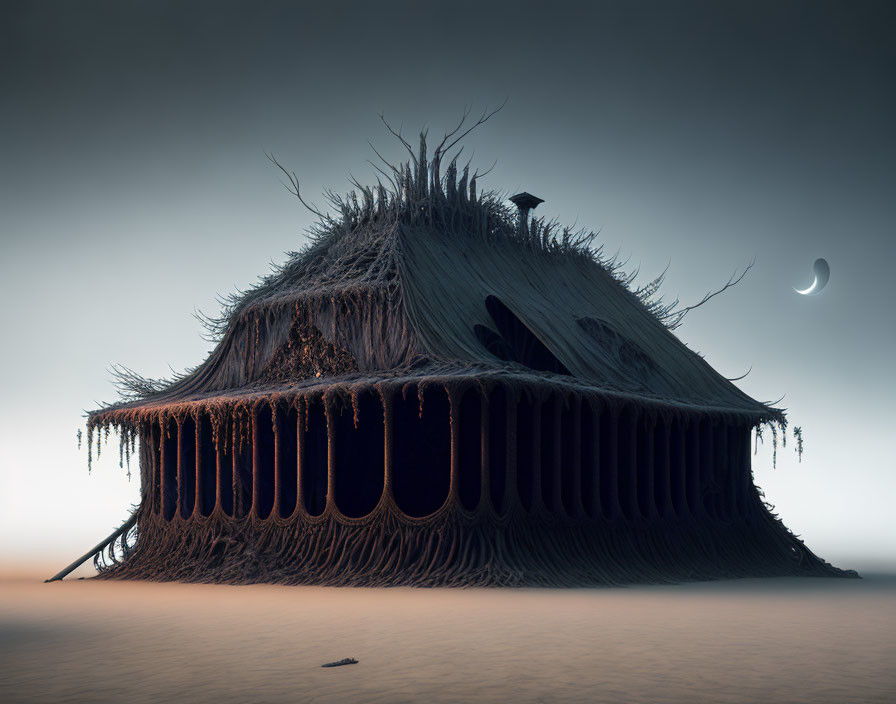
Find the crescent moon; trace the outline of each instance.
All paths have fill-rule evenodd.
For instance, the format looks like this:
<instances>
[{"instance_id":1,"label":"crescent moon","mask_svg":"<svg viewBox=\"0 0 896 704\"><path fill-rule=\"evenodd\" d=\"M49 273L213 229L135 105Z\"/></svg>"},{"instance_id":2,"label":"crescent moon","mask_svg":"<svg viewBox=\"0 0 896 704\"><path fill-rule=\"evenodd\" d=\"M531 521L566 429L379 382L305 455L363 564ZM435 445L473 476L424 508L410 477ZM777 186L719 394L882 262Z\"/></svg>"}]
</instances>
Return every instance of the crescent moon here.
<instances>
[{"instance_id":1,"label":"crescent moon","mask_svg":"<svg viewBox=\"0 0 896 704\"><path fill-rule=\"evenodd\" d=\"M815 260L813 267L815 277L812 285L805 289L801 290L794 288L794 291L802 295L814 296L819 294L827 284L830 277L830 268L828 263L824 258L819 258Z\"/></svg>"}]
</instances>

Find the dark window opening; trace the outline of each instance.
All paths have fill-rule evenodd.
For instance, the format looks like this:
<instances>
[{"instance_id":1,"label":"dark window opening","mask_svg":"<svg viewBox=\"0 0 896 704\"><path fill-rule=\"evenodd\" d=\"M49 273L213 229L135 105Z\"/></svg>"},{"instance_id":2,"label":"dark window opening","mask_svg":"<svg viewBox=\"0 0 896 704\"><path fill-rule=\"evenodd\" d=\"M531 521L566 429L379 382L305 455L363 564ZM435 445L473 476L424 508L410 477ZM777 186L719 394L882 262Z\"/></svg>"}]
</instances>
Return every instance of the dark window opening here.
<instances>
[{"instance_id":1,"label":"dark window opening","mask_svg":"<svg viewBox=\"0 0 896 704\"><path fill-rule=\"evenodd\" d=\"M642 517L647 517L651 515L651 505L653 498L653 477L654 473L653 440L653 425L648 415L643 415L637 425L636 481L637 507L638 514Z\"/></svg>"},{"instance_id":2,"label":"dark window opening","mask_svg":"<svg viewBox=\"0 0 896 704\"><path fill-rule=\"evenodd\" d=\"M177 503L177 467L178 457L177 446L178 430L177 423L171 419L167 419L162 427L163 462L162 503L165 519L170 520L174 517Z\"/></svg>"},{"instance_id":3,"label":"dark window opening","mask_svg":"<svg viewBox=\"0 0 896 704\"><path fill-rule=\"evenodd\" d=\"M380 396L372 392L364 392L357 398L357 426L355 422L355 411L350 403L333 411L335 438L335 502L341 513L352 518L359 518L370 514L380 501L384 485L384 413Z\"/></svg>"},{"instance_id":4,"label":"dark window opening","mask_svg":"<svg viewBox=\"0 0 896 704\"><path fill-rule=\"evenodd\" d=\"M701 423L700 432L700 477L701 481L700 492L701 501L704 509L710 516L716 517L716 513L713 492L714 492L716 464L714 456L714 450L713 425L711 419L707 419Z\"/></svg>"},{"instance_id":5,"label":"dark window opening","mask_svg":"<svg viewBox=\"0 0 896 704\"><path fill-rule=\"evenodd\" d=\"M179 459L180 491L180 515L184 518L190 517L194 510L196 495L196 425L192 416L186 416L180 426L180 454Z\"/></svg>"},{"instance_id":6,"label":"dark window opening","mask_svg":"<svg viewBox=\"0 0 896 704\"><path fill-rule=\"evenodd\" d=\"M447 499L450 486L450 412L447 394L441 389L425 390L421 414L416 388L410 387L405 398L401 393L395 395L394 426L394 448L393 484L395 500L401 510L406 514L413 517L427 516L441 507Z\"/></svg>"},{"instance_id":7,"label":"dark window opening","mask_svg":"<svg viewBox=\"0 0 896 704\"><path fill-rule=\"evenodd\" d=\"M571 516L575 514L574 500L575 496L575 489L574 485L576 456L580 451L580 442L578 449L575 445L577 441L574 420L578 419L572 406L564 406L561 411L560 438L560 465L558 469L560 473L560 497L563 508L567 516Z\"/></svg>"},{"instance_id":8,"label":"dark window opening","mask_svg":"<svg viewBox=\"0 0 896 704\"><path fill-rule=\"evenodd\" d=\"M670 448L667 423L660 418L654 427L653 452L653 470L654 506L661 516L668 514L670 508L669 504L670 460Z\"/></svg>"},{"instance_id":9,"label":"dark window opening","mask_svg":"<svg viewBox=\"0 0 896 704\"><path fill-rule=\"evenodd\" d=\"M715 481L714 494L717 516L723 520L729 518L727 502L727 489L729 481L729 462L727 442L727 426L718 422L714 428L714 435L716 467L714 473Z\"/></svg>"},{"instance_id":10,"label":"dark window opening","mask_svg":"<svg viewBox=\"0 0 896 704\"><path fill-rule=\"evenodd\" d=\"M749 444L750 440L750 428L742 425L734 429L736 441L735 462L734 466L736 474L735 484L736 488L736 507L740 516L746 516L748 512L748 500L751 482Z\"/></svg>"},{"instance_id":11,"label":"dark window opening","mask_svg":"<svg viewBox=\"0 0 896 704\"><path fill-rule=\"evenodd\" d=\"M475 510L478 505L480 496L482 447L481 397L476 389L468 389L462 396L460 408L459 429L459 483L458 490L460 502L464 508L470 511Z\"/></svg>"},{"instance_id":12,"label":"dark window opening","mask_svg":"<svg viewBox=\"0 0 896 704\"><path fill-rule=\"evenodd\" d=\"M701 436L700 429L700 419L695 417L690 419L685 435L685 471L686 491L688 507L693 514L699 514L702 505L700 474L704 471L699 461L701 460L700 441Z\"/></svg>"},{"instance_id":13,"label":"dark window opening","mask_svg":"<svg viewBox=\"0 0 896 704\"><path fill-rule=\"evenodd\" d=\"M581 449L580 468L581 499L583 508L587 516L592 517L596 514L596 494L598 489L603 489L599 474L600 470L599 459L600 446L599 427L593 406L586 400L581 400L581 426L580 445Z\"/></svg>"},{"instance_id":14,"label":"dark window opening","mask_svg":"<svg viewBox=\"0 0 896 704\"><path fill-rule=\"evenodd\" d=\"M638 512L636 489L637 449L637 431L638 419L635 410L625 410L620 414L618 430L618 463L617 468L619 497L623 516L628 520L636 519Z\"/></svg>"},{"instance_id":15,"label":"dark window opening","mask_svg":"<svg viewBox=\"0 0 896 704\"><path fill-rule=\"evenodd\" d=\"M474 332L481 343L491 354L504 361L512 361L536 370L566 375L571 375L567 368L529 328L502 302L495 295L489 295L484 303L500 335L489 328L481 325L474 326Z\"/></svg>"},{"instance_id":16,"label":"dark window opening","mask_svg":"<svg viewBox=\"0 0 896 704\"><path fill-rule=\"evenodd\" d=\"M207 415L203 414L199 416L199 513L204 516L209 516L215 507L217 478L216 453L211 422Z\"/></svg>"},{"instance_id":17,"label":"dark window opening","mask_svg":"<svg viewBox=\"0 0 896 704\"><path fill-rule=\"evenodd\" d=\"M247 515L252 505L252 497L253 483L252 474L253 470L252 465L253 461L251 436L247 437L237 430L234 435L231 459L235 514L241 517Z\"/></svg>"},{"instance_id":18,"label":"dark window opening","mask_svg":"<svg viewBox=\"0 0 896 704\"><path fill-rule=\"evenodd\" d=\"M600 509L605 518L616 518L618 511L619 465L620 457L618 453L618 428L610 411L601 412L598 419L599 441L598 473L596 479L599 485Z\"/></svg>"},{"instance_id":19,"label":"dark window opening","mask_svg":"<svg viewBox=\"0 0 896 704\"><path fill-rule=\"evenodd\" d=\"M672 509L677 516L681 516L685 509L685 466L686 466L683 428L680 420L676 419L672 424L669 439L669 470L670 490L672 501Z\"/></svg>"},{"instance_id":20,"label":"dark window opening","mask_svg":"<svg viewBox=\"0 0 896 704\"><path fill-rule=\"evenodd\" d=\"M253 466L255 481L254 489L257 515L261 518L267 518L270 514L274 504L275 482L275 441L273 421L271 410L269 406L261 406L254 415L257 426L254 440L258 443L254 451L254 456L257 460L257 466Z\"/></svg>"},{"instance_id":21,"label":"dark window opening","mask_svg":"<svg viewBox=\"0 0 896 704\"><path fill-rule=\"evenodd\" d=\"M287 409L278 409L276 417L279 459L279 475L278 479L279 495L279 513L282 518L291 517L296 510L298 485L297 442L297 412L295 408L291 407Z\"/></svg>"},{"instance_id":22,"label":"dark window opening","mask_svg":"<svg viewBox=\"0 0 896 704\"><path fill-rule=\"evenodd\" d=\"M550 511L555 510L555 489L554 482L560 469L557 460L557 451L559 447L559 441L555 418L560 400L553 395L541 404L541 426L540 481L541 499L544 507Z\"/></svg>"},{"instance_id":23,"label":"dark window opening","mask_svg":"<svg viewBox=\"0 0 896 704\"><path fill-rule=\"evenodd\" d=\"M507 466L508 457L507 448L507 396L502 388L497 388L490 394L488 403L489 421L489 488L492 504L498 514L503 513L506 488Z\"/></svg>"},{"instance_id":24,"label":"dark window opening","mask_svg":"<svg viewBox=\"0 0 896 704\"><path fill-rule=\"evenodd\" d=\"M516 434L517 444L516 452L517 458L517 491L523 507L526 511L531 511L533 494L533 477L535 464L533 446L537 440L534 434L537 430L533 421L534 408L532 402L527 399L520 399L517 408L517 430Z\"/></svg>"},{"instance_id":25,"label":"dark window opening","mask_svg":"<svg viewBox=\"0 0 896 704\"><path fill-rule=\"evenodd\" d=\"M154 513L158 514L161 510L161 475L160 452L161 434L160 425L155 422L151 422L148 441L149 445L148 450L151 480L151 500Z\"/></svg>"},{"instance_id":26,"label":"dark window opening","mask_svg":"<svg viewBox=\"0 0 896 704\"><path fill-rule=\"evenodd\" d=\"M325 511L328 486L328 465L327 426L325 413L322 400L308 401L306 408L306 423L303 429L302 488L304 507L308 514L314 516L320 515Z\"/></svg>"}]
</instances>

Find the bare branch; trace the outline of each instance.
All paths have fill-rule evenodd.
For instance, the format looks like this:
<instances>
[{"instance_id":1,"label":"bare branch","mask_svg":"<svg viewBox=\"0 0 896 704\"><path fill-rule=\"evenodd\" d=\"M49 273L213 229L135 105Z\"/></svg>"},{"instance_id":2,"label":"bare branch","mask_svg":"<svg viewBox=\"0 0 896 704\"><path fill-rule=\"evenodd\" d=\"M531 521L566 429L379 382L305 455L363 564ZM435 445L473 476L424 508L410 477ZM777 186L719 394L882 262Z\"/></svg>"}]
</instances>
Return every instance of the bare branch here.
<instances>
[{"instance_id":1,"label":"bare branch","mask_svg":"<svg viewBox=\"0 0 896 704\"><path fill-rule=\"evenodd\" d=\"M282 165L277 161L273 154L264 153L265 155L272 163L276 165L289 181L289 185L283 184L292 195L296 196L305 208L322 219L325 219L326 216L315 207L304 200L300 192L299 182L295 172L290 172Z\"/></svg>"},{"instance_id":2,"label":"bare branch","mask_svg":"<svg viewBox=\"0 0 896 704\"><path fill-rule=\"evenodd\" d=\"M386 121L383 113L379 113L379 117L388 130L394 136L403 144L410 155L416 168L418 165L417 157L412 147L403 137L400 132L400 127L398 131L394 130L390 124Z\"/></svg>"},{"instance_id":3,"label":"bare branch","mask_svg":"<svg viewBox=\"0 0 896 704\"><path fill-rule=\"evenodd\" d=\"M442 154L446 153L452 149L457 143L478 127L486 122L503 108L507 103L509 98L505 98L501 105L493 110L489 111L484 111L482 116L470 127L454 139L448 146L441 150Z\"/></svg>"},{"instance_id":4,"label":"bare branch","mask_svg":"<svg viewBox=\"0 0 896 704\"><path fill-rule=\"evenodd\" d=\"M670 328L675 329L681 324L682 320L687 313L703 305L714 297L738 284L746 275L749 270L756 264L754 258L738 277L736 270L723 287L715 291L707 293L702 300L695 304L684 308L678 311L673 314L673 320L669 323Z\"/></svg>"}]
</instances>

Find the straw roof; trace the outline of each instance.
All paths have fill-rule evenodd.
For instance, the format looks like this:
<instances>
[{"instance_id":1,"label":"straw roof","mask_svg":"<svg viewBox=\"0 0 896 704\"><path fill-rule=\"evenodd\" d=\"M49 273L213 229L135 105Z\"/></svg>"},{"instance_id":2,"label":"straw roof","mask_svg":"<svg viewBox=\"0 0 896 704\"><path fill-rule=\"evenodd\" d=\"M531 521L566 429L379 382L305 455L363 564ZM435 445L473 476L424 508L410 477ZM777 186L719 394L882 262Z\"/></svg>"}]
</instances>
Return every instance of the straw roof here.
<instances>
[{"instance_id":1,"label":"straw roof","mask_svg":"<svg viewBox=\"0 0 896 704\"><path fill-rule=\"evenodd\" d=\"M575 232L539 217L521 227L516 211L495 193L477 191L477 175L446 159L451 145L444 139L428 159L425 134L417 151L409 149L410 161L381 171L388 185L360 186L344 197L329 193L335 214L322 214L311 232L311 242L253 288L228 298L220 318L207 321L218 343L206 361L178 378L163 382L146 381L124 367L117 370L124 401L90 413L90 423L120 422L163 407L228 399L286 395L333 383L478 375L524 385L560 384L609 398L747 415L759 421L783 420L783 412L751 399L673 335L676 311L655 298L659 280L637 290L614 262L592 246L594 233ZM285 170L299 199L298 181Z\"/></svg>"}]
</instances>

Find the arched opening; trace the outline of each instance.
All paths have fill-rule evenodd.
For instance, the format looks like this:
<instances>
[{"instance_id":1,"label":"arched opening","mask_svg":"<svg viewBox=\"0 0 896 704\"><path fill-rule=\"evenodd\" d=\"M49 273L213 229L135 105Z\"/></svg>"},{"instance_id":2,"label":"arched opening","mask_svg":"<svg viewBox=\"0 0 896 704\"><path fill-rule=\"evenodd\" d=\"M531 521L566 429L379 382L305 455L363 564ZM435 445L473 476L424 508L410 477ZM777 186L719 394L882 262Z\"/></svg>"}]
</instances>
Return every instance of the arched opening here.
<instances>
[{"instance_id":1,"label":"arched opening","mask_svg":"<svg viewBox=\"0 0 896 704\"><path fill-rule=\"evenodd\" d=\"M594 517L597 511L598 489L602 493L604 488L600 480L600 429L597 416L591 402L582 399L580 412L581 424L580 444L581 448L581 470L580 477L582 506L587 516Z\"/></svg>"},{"instance_id":2,"label":"arched opening","mask_svg":"<svg viewBox=\"0 0 896 704\"><path fill-rule=\"evenodd\" d=\"M469 511L475 510L479 504L481 480L482 443L481 432L481 400L477 388L470 388L463 392L460 400L459 435L459 478L458 493L462 507Z\"/></svg>"},{"instance_id":3,"label":"arched opening","mask_svg":"<svg viewBox=\"0 0 896 704\"><path fill-rule=\"evenodd\" d=\"M506 509L505 502L508 457L507 448L507 394L501 386L491 392L488 405L489 421L489 485L491 501L496 512L500 514Z\"/></svg>"},{"instance_id":4,"label":"arched opening","mask_svg":"<svg viewBox=\"0 0 896 704\"><path fill-rule=\"evenodd\" d=\"M306 404L305 425L302 431L302 457L301 476L303 501L306 512L312 516L319 516L325 511L328 486L328 450L326 417L322 399L308 399Z\"/></svg>"},{"instance_id":5,"label":"arched opening","mask_svg":"<svg viewBox=\"0 0 896 704\"><path fill-rule=\"evenodd\" d=\"M730 458L728 452L728 426L720 419L714 426L714 441L715 449L714 456L716 464L713 474L715 479L714 496L717 517L723 520L730 520L729 493L730 477Z\"/></svg>"},{"instance_id":6,"label":"arched opening","mask_svg":"<svg viewBox=\"0 0 896 704\"><path fill-rule=\"evenodd\" d=\"M639 510L636 489L638 422L637 411L633 408L626 408L620 413L618 431L618 475L619 498L623 516L628 520L633 520L638 516Z\"/></svg>"},{"instance_id":7,"label":"arched opening","mask_svg":"<svg viewBox=\"0 0 896 704\"><path fill-rule=\"evenodd\" d=\"M273 508L275 489L275 440L273 419L271 407L263 405L255 410L254 419L256 426L253 436L253 486L255 511L259 518L263 519L269 516Z\"/></svg>"},{"instance_id":8,"label":"arched opening","mask_svg":"<svg viewBox=\"0 0 896 704\"><path fill-rule=\"evenodd\" d=\"M442 506L447 499L450 486L450 410L448 397L444 389L426 389L423 395L422 414L415 387L409 387L406 398L403 394L395 394L393 490L396 502L404 513L413 517L421 517L431 514Z\"/></svg>"},{"instance_id":9,"label":"arched opening","mask_svg":"<svg viewBox=\"0 0 896 704\"><path fill-rule=\"evenodd\" d=\"M599 456L597 481L599 486L600 506L600 511L605 518L611 519L618 517L618 508L620 504L619 488L620 461L618 444L619 438L618 418L611 409L603 409L598 418L598 424L600 436L599 443Z\"/></svg>"},{"instance_id":10,"label":"arched opening","mask_svg":"<svg viewBox=\"0 0 896 704\"><path fill-rule=\"evenodd\" d=\"M198 507L201 516L208 516L214 511L216 496L217 472L216 451L211 422L207 414L203 413L198 416L199 487Z\"/></svg>"},{"instance_id":11,"label":"arched opening","mask_svg":"<svg viewBox=\"0 0 896 704\"><path fill-rule=\"evenodd\" d=\"M278 501L280 517L285 518L292 516L296 509L298 488L297 425L297 411L293 406L285 409L277 407L276 419L279 459L278 463L279 473L277 485L279 492Z\"/></svg>"},{"instance_id":12,"label":"arched opening","mask_svg":"<svg viewBox=\"0 0 896 704\"><path fill-rule=\"evenodd\" d=\"M163 471L162 482L162 501L163 515L166 520L171 520L176 513L177 501L178 428L176 421L167 417L162 424L162 467Z\"/></svg>"},{"instance_id":13,"label":"arched opening","mask_svg":"<svg viewBox=\"0 0 896 704\"><path fill-rule=\"evenodd\" d=\"M668 515L671 509L670 498L670 442L668 422L661 415L654 426L653 435L653 506L656 512L662 516Z\"/></svg>"},{"instance_id":14,"label":"arched opening","mask_svg":"<svg viewBox=\"0 0 896 704\"><path fill-rule=\"evenodd\" d=\"M728 516L733 519L741 514L740 505L740 498L742 482L741 441L741 434L739 425L728 425L727 430L727 444L728 468L726 480Z\"/></svg>"},{"instance_id":15,"label":"arched opening","mask_svg":"<svg viewBox=\"0 0 896 704\"><path fill-rule=\"evenodd\" d=\"M340 512L349 517L356 518L368 515L379 502L384 486L384 416L382 403L378 394L366 390L357 397L357 426L355 422L355 409L348 404L333 410L333 417L336 443L335 456L335 502Z\"/></svg>"},{"instance_id":16,"label":"arched opening","mask_svg":"<svg viewBox=\"0 0 896 704\"><path fill-rule=\"evenodd\" d=\"M558 429L556 419L559 413L560 398L552 394L541 403L540 426L541 445L540 460L540 487L542 504L547 510L552 512L556 510L555 498L555 480L560 470L557 459L559 444Z\"/></svg>"},{"instance_id":17,"label":"arched opening","mask_svg":"<svg viewBox=\"0 0 896 704\"><path fill-rule=\"evenodd\" d=\"M241 517L246 516L250 510L252 505L253 475L253 458L251 436L251 429L246 426L245 430L240 423L235 423L233 431L233 441L231 449L231 458L234 501L234 515Z\"/></svg>"},{"instance_id":18,"label":"arched opening","mask_svg":"<svg viewBox=\"0 0 896 704\"><path fill-rule=\"evenodd\" d=\"M701 434L700 430L701 422L699 417L691 417L684 432L685 456L685 467L686 496L689 512L693 515L698 515L702 513L701 481L700 477L702 470L700 465L701 453Z\"/></svg>"},{"instance_id":19,"label":"arched opening","mask_svg":"<svg viewBox=\"0 0 896 704\"><path fill-rule=\"evenodd\" d=\"M652 514L654 475L654 431L655 421L652 415L643 412L638 422L636 462L636 477L637 511L638 515L645 518Z\"/></svg>"},{"instance_id":20,"label":"arched opening","mask_svg":"<svg viewBox=\"0 0 896 704\"><path fill-rule=\"evenodd\" d=\"M152 509L155 514L161 514L161 465L160 461L161 429L158 422L152 421L149 425L148 437L146 439L148 442L148 457L150 469L150 498Z\"/></svg>"},{"instance_id":21,"label":"arched opening","mask_svg":"<svg viewBox=\"0 0 896 704\"><path fill-rule=\"evenodd\" d=\"M745 424L738 427L738 462L736 466L738 474L738 490L737 503L739 515L745 518L749 515L750 498L752 485L750 448L751 427Z\"/></svg>"},{"instance_id":22,"label":"arched opening","mask_svg":"<svg viewBox=\"0 0 896 704\"><path fill-rule=\"evenodd\" d=\"M196 499L196 482L197 468L196 445L196 424L194 418L188 414L181 422L179 432L179 444L180 448L178 464L179 484L179 505L180 515L184 518L190 517L194 510Z\"/></svg>"},{"instance_id":23,"label":"arched opening","mask_svg":"<svg viewBox=\"0 0 896 704\"><path fill-rule=\"evenodd\" d=\"M575 483L578 479L575 465L580 459L581 446L579 436L580 429L578 413L576 407L579 402L575 399L571 400L569 404L563 405L563 399L558 397L557 402L561 404L560 413L560 464L558 468L560 479L560 503L567 516L573 516L576 510L574 505L576 489Z\"/></svg>"},{"instance_id":24,"label":"arched opening","mask_svg":"<svg viewBox=\"0 0 896 704\"><path fill-rule=\"evenodd\" d=\"M517 484L517 491L523 508L527 511L531 511L533 494L535 461L535 453L532 447L540 447L540 442L536 434L539 430L533 422L534 410L534 402L524 397L519 399L516 410L517 424L516 432Z\"/></svg>"},{"instance_id":25,"label":"arched opening","mask_svg":"<svg viewBox=\"0 0 896 704\"><path fill-rule=\"evenodd\" d=\"M700 453L699 458L701 483L700 487L701 501L704 511L711 517L718 517L714 500L715 474L717 467L714 456L714 432L712 418L705 418L700 425Z\"/></svg>"},{"instance_id":26,"label":"arched opening","mask_svg":"<svg viewBox=\"0 0 896 704\"><path fill-rule=\"evenodd\" d=\"M680 419L676 418L672 421L669 437L669 467L670 489L672 501L672 508L676 516L682 516L686 509L686 469L687 463L684 440L684 430Z\"/></svg>"}]
</instances>

